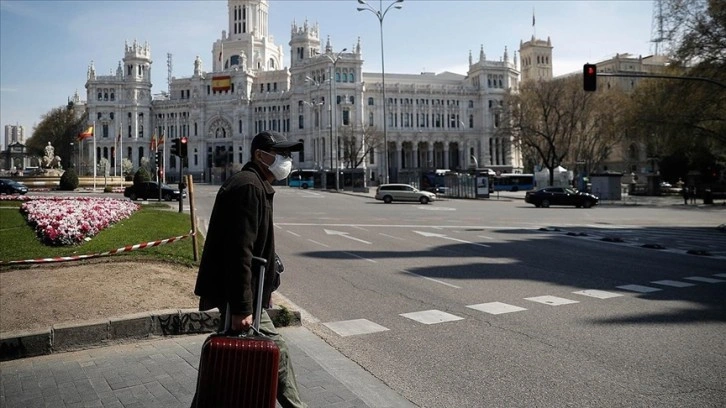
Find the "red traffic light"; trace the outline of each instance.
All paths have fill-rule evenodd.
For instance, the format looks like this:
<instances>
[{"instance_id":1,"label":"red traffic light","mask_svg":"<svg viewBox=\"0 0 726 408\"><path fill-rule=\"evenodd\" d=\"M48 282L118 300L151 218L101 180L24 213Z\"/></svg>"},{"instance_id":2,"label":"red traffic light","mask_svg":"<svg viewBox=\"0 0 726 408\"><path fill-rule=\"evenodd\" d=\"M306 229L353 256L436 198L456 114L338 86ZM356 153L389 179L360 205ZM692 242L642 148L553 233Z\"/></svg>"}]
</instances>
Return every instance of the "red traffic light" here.
<instances>
[{"instance_id":1,"label":"red traffic light","mask_svg":"<svg viewBox=\"0 0 726 408\"><path fill-rule=\"evenodd\" d=\"M188 148L187 150L188 144L188 138L183 136L180 140L179 156L182 158L186 158L188 154Z\"/></svg>"},{"instance_id":2,"label":"red traffic light","mask_svg":"<svg viewBox=\"0 0 726 408\"><path fill-rule=\"evenodd\" d=\"M597 87L597 66L594 64L584 64L583 69L583 85L584 91L596 91Z\"/></svg>"}]
</instances>

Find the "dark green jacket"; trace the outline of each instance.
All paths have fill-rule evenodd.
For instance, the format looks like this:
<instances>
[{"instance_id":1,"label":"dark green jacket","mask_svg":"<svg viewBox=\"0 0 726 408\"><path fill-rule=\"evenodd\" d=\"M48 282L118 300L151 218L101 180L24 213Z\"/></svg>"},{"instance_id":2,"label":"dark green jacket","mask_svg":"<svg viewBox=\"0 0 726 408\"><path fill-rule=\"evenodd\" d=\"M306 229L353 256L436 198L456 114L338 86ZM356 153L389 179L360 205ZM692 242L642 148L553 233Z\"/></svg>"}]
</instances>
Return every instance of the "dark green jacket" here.
<instances>
[{"instance_id":1,"label":"dark green jacket","mask_svg":"<svg viewBox=\"0 0 726 408\"><path fill-rule=\"evenodd\" d=\"M209 224L195 289L195 294L200 296L200 310L206 310L229 303L232 314L247 316L253 313L256 303L259 263L252 263L252 255L268 259L263 292L263 308L269 308L275 272L274 268L275 250L274 245L273 202L274 190L269 182L262 177L259 169L255 164L250 162L239 172L226 181L217 193Z\"/></svg>"}]
</instances>

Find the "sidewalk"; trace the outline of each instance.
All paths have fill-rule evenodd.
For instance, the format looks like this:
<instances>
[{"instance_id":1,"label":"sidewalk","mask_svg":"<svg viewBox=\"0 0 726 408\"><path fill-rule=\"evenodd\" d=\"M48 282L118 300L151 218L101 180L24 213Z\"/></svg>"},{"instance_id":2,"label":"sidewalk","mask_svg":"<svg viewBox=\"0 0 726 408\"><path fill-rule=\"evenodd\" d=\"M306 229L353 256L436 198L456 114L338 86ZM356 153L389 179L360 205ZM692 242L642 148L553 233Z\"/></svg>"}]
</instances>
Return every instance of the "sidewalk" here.
<instances>
[{"instance_id":1,"label":"sidewalk","mask_svg":"<svg viewBox=\"0 0 726 408\"><path fill-rule=\"evenodd\" d=\"M0 406L9 408L46 407L189 407L194 394L201 346L207 334L198 335L159 337L144 341L8 361L0 363ZM312 408L317 407L416 407L305 328L298 326L279 329L288 342L303 400Z\"/></svg>"}]
</instances>

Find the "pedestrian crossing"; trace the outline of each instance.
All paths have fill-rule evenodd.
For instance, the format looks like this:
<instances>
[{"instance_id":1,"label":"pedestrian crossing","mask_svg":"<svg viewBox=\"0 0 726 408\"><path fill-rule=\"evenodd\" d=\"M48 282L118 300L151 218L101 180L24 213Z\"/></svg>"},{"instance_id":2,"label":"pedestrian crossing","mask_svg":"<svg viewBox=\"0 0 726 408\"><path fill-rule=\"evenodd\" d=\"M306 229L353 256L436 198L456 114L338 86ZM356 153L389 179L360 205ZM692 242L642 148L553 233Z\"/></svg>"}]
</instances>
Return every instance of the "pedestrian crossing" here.
<instances>
[{"instance_id":1,"label":"pedestrian crossing","mask_svg":"<svg viewBox=\"0 0 726 408\"><path fill-rule=\"evenodd\" d=\"M600 289L587 289L570 292L573 296L564 297L551 295L544 295L522 298L522 302L518 304L513 304L497 301L468 305L464 307L490 315L505 315L515 313L526 312L539 305L554 307L565 306L589 301L614 299L625 296L629 293L645 294L667 290L674 290L703 285L722 284L726 283L726 273L720 273L709 276L688 276L677 280L671 279L656 280L643 284L630 284L616 286L612 291ZM381 332L389 331L390 329L368 319L348 320L321 323L340 337L361 336ZM430 309L426 310L398 314L402 317L424 325L433 325L465 320L467 317L459 316L453 312Z\"/></svg>"}]
</instances>

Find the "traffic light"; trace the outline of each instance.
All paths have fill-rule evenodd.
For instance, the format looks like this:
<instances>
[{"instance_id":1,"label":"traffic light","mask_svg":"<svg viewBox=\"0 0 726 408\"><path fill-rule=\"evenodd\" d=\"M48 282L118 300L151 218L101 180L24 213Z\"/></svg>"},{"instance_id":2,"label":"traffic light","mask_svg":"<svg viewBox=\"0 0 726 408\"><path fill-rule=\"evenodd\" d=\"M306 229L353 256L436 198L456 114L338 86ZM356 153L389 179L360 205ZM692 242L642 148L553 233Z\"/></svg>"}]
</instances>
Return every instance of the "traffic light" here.
<instances>
[{"instance_id":1,"label":"traffic light","mask_svg":"<svg viewBox=\"0 0 726 408\"><path fill-rule=\"evenodd\" d=\"M171 150L171 154L176 156L180 156L181 149L180 144L181 146L181 142L179 138L177 138L172 140Z\"/></svg>"},{"instance_id":2,"label":"traffic light","mask_svg":"<svg viewBox=\"0 0 726 408\"><path fill-rule=\"evenodd\" d=\"M160 151L156 151L155 156L156 161L155 161L157 165L160 165L162 163L163 153Z\"/></svg>"},{"instance_id":3,"label":"traffic light","mask_svg":"<svg viewBox=\"0 0 726 408\"><path fill-rule=\"evenodd\" d=\"M186 137L182 137L182 138L178 140L180 141L179 156L182 158L186 158L188 154L188 148L187 150L188 144L188 138Z\"/></svg>"},{"instance_id":4,"label":"traffic light","mask_svg":"<svg viewBox=\"0 0 726 408\"><path fill-rule=\"evenodd\" d=\"M584 64L583 71L583 81L584 91L590 91L588 92L596 91L597 87L597 66L594 64Z\"/></svg>"}]
</instances>

